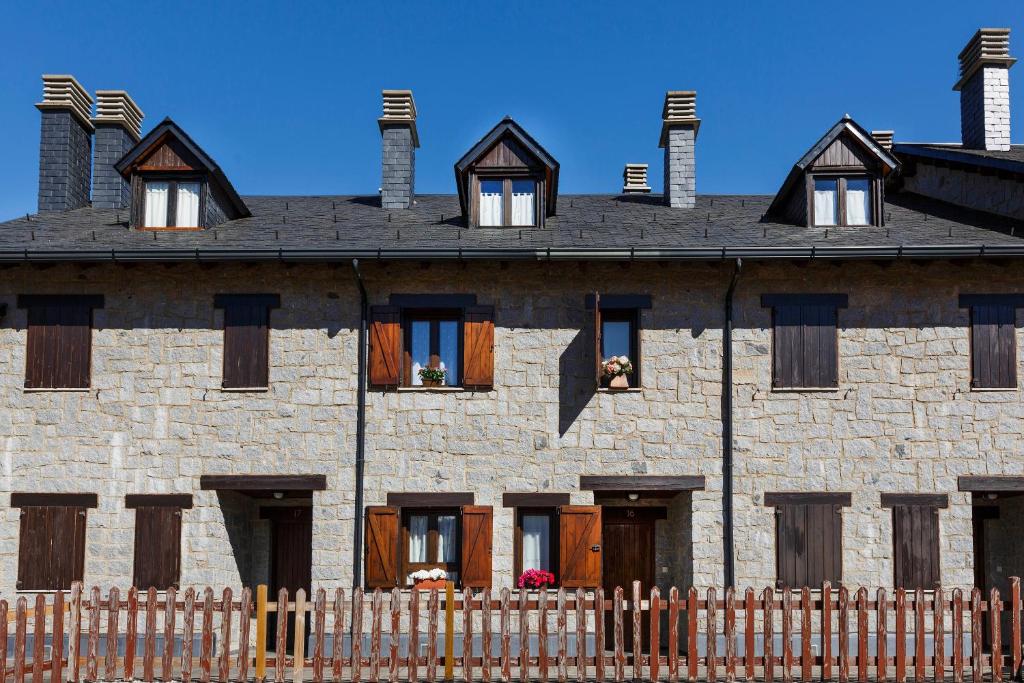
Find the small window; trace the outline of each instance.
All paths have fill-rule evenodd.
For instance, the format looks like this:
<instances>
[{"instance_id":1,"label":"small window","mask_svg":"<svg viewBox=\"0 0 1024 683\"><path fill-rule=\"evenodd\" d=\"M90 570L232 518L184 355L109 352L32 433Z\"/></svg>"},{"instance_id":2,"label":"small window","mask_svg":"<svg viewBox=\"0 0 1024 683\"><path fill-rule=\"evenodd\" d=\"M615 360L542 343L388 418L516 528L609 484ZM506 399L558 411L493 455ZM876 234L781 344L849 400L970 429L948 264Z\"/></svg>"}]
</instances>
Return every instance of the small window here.
<instances>
[{"instance_id":1,"label":"small window","mask_svg":"<svg viewBox=\"0 0 1024 683\"><path fill-rule=\"evenodd\" d=\"M448 580L458 583L459 579L461 546L460 511L457 507L449 509L403 509L403 566L402 581L406 584L411 584L409 574L422 569L442 568L448 573Z\"/></svg>"},{"instance_id":2,"label":"small window","mask_svg":"<svg viewBox=\"0 0 1024 683\"><path fill-rule=\"evenodd\" d=\"M816 176L813 180L813 225L818 226L865 226L874 224L872 194L872 180L865 177L850 177Z\"/></svg>"},{"instance_id":3,"label":"small window","mask_svg":"<svg viewBox=\"0 0 1024 683\"><path fill-rule=\"evenodd\" d=\"M845 179L846 226L866 226L872 224L870 187L871 189L871 181L865 178Z\"/></svg>"},{"instance_id":4,"label":"small window","mask_svg":"<svg viewBox=\"0 0 1024 683\"><path fill-rule=\"evenodd\" d=\"M814 224L820 226L833 226L838 224L838 180L815 178L814 183Z\"/></svg>"},{"instance_id":5,"label":"small window","mask_svg":"<svg viewBox=\"0 0 1024 683\"><path fill-rule=\"evenodd\" d=\"M1016 318L1016 309L1021 303L1020 298L1013 295L961 295L960 307L970 307L970 331L971 387L977 389L1017 389Z\"/></svg>"},{"instance_id":6,"label":"small window","mask_svg":"<svg viewBox=\"0 0 1024 683\"><path fill-rule=\"evenodd\" d=\"M640 386L640 363L638 333L639 312L635 309L601 309L601 357L603 362L616 357L620 358L625 356L632 367L632 374L626 375L629 385L635 387ZM605 374L601 380L603 388L609 386L611 379Z\"/></svg>"},{"instance_id":7,"label":"small window","mask_svg":"<svg viewBox=\"0 0 1024 683\"><path fill-rule=\"evenodd\" d=\"M839 584L842 578L842 507L850 504L850 494L808 493L766 493L765 504L776 508L776 556L777 586L790 588L819 587L826 579L834 585Z\"/></svg>"},{"instance_id":8,"label":"small window","mask_svg":"<svg viewBox=\"0 0 1024 683\"><path fill-rule=\"evenodd\" d=\"M460 386L461 337L461 316L459 312L433 311L406 312L405 377L405 386Z\"/></svg>"},{"instance_id":9,"label":"small window","mask_svg":"<svg viewBox=\"0 0 1024 683\"><path fill-rule=\"evenodd\" d=\"M772 344L772 387L778 389L825 389L838 387L838 342L837 309L847 305L846 295L817 294L791 295L778 294L762 296L762 305L772 308L773 335Z\"/></svg>"},{"instance_id":10,"label":"small window","mask_svg":"<svg viewBox=\"0 0 1024 683\"><path fill-rule=\"evenodd\" d=\"M224 309L224 332L222 388L240 390L263 390L269 386L269 325L270 309L279 307L280 301L278 295L239 294L235 295L219 295L215 297L215 307Z\"/></svg>"},{"instance_id":11,"label":"small window","mask_svg":"<svg viewBox=\"0 0 1024 683\"><path fill-rule=\"evenodd\" d=\"M940 584L940 555L939 509L948 507L948 497L940 494L890 494L882 493L881 498L882 506L892 508L894 556L894 587L911 590L922 588L928 590L933 589Z\"/></svg>"},{"instance_id":12,"label":"small window","mask_svg":"<svg viewBox=\"0 0 1024 683\"><path fill-rule=\"evenodd\" d=\"M143 228L163 228L167 227L184 228L201 228L201 182L197 180L145 180L144 186Z\"/></svg>"},{"instance_id":13,"label":"small window","mask_svg":"<svg viewBox=\"0 0 1024 683\"><path fill-rule=\"evenodd\" d=\"M191 506L191 496L187 495L132 495L126 496L126 508L135 509L135 531L133 584L141 589L152 587L162 590L179 586L181 557L181 536L182 508Z\"/></svg>"},{"instance_id":14,"label":"small window","mask_svg":"<svg viewBox=\"0 0 1024 683\"><path fill-rule=\"evenodd\" d=\"M19 297L18 306L27 309L28 327L27 332L25 389L83 389L90 387L92 315L93 308L103 308L103 297L99 295L24 295Z\"/></svg>"},{"instance_id":15,"label":"small window","mask_svg":"<svg viewBox=\"0 0 1024 683\"><path fill-rule=\"evenodd\" d=\"M530 569L544 570L558 575L558 530L557 508L517 508L514 543L515 549L515 582L522 573Z\"/></svg>"},{"instance_id":16,"label":"small window","mask_svg":"<svg viewBox=\"0 0 1024 683\"><path fill-rule=\"evenodd\" d=\"M527 227L536 225L537 219L537 182L532 179L521 179L503 178L501 179L480 179L479 184L479 225L483 227L495 227L504 226Z\"/></svg>"},{"instance_id":17,"label":"small window","mask_svg":"<svg viewBox=\"0 0 1024 683\"><path fill-rule=\"evenodd\" d=\"M97 506L96 494L52 494L12 493L11 507L21 508L19 538L17 589L22 590L69 590L73 582L83 580L85 552L86 510Z\"/></svg>"}]
</instances>

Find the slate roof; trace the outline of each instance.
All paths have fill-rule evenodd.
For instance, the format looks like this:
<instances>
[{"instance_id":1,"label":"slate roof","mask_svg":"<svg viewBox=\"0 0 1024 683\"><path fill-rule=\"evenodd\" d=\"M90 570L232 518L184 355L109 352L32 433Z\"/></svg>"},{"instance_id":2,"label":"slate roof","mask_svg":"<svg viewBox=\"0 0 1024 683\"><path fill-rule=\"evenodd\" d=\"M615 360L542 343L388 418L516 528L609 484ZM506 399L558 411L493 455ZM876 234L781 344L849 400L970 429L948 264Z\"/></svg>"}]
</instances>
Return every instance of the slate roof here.
<instances>
[{"instance_id":1,"label":"slate roof","mask_svg":"<svg viewBox=\"0 0 1024 683\"><path fill-rule=\"evenodd\" d=\"M895 143L892 150L899 155L909 155L939 160L1007 171L1024 175L1024 145L1011 145L1011 149L1006 151L994 151L965 148L955 143Z\"/></svg>"},{"instance_id":2,"label":"slate roof","mask_svg":"<svg viewBox=\"0 0 1024 683\"><path fill-rule=\"evenodd\" d=\"M964 209L909 194L889 193L885 207L886 227L805 227L762 221L772 196L698 195L695 209L674 209L663 205L661 195L562 195L557 216L548 218L543 228L465 228L456 195L419 195L413 209L384 210L377 196L251 196L243 198L253 215L200 231L141 231L128 228L126 210L85 208L72 211L38 214L0 223L0 261L45 260L253 260L270 259L326 261L360 258L453 259L702 259L774 257L873 258L974 256L983 255L1024 256L1024 223Z\"/></svg>"}]
</instances>

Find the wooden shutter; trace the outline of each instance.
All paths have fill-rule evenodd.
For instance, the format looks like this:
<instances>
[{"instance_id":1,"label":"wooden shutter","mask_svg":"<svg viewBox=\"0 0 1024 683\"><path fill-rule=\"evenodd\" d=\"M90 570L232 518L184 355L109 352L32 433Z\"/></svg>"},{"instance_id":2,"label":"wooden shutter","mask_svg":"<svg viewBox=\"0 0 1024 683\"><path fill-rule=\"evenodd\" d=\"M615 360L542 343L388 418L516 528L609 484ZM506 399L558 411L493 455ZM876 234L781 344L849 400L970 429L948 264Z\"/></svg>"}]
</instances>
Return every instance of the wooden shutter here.
<instances>
[{"instance_id":1,"label":"wooden shutter","mask_svg":"<svg viewBox=\"0 0 1024 683\"><path fill-rule=\"evenodd\" d=\"M493 387L494 373L494 310L492 306L471 306L464 310L464 338L463 387L484 389Z\"/></svg>"},{"instance_id":2,"label":"wooden shutter","mask_svg":"<svg viewBox=\"0 0 1024 683\"><path fill-rule=\"evenodd\" d=\"M22 590L69 590L73 582L82 580L84 573L86 514L85 507L69 506L30 506L21 508L17 589Z\"/></svg>"},{"instance_id":3,"label":"wooden shutter","mask_svg":"<svg viewBox=\"0 0 1024 683\"><path fill-rule=\"evenodd\" d=\"M90 384L90 372L92 308L102 306L102 297L70 295L66 296L51 295L31 296L20 297L19 306L27 308L28 328L27 336L25 388L88 388Z\"/></svg>"},{"instance_id":4,"label":"wooden shutter","mask_svg":"<svg viewBox=\"0 0 1024 683\"><path fill-rule=\"evenodd\" d=\"M801 588L805 586L819 587L824 580L840 583L842 576L842 521L840 504L818 503L779 505L776 509L777 579L779 587Z\"/></svg>"},{"instance_id":5,"label":"wooden shutter","mask_svg":"<svg viewBox=\"0 0 1024 683\"><path fill-rule=\"evenodd\" d=\"M461 581L463 588L490 588L492 581L492 544L493 510L491 506L462 506L462 536Z\"/></svg>"},{"instance_id":6,"label":"wooden shutter","mask_svg":"<svg viewBox=\"0 0 1024 683\"><path fill-rule=\"evenodd\" d=\"M813 388L838 386L837 331L836 305L800 304L775 305L773 313L773 386L779 388Z\"/></svg>"},{"instance_id":7,"label":"wooden shutter","mask_svg":"<svg viewBox=\"0 0 1024 683\"><path fill-rule=\"evenodd\" d=\"M264 302L235 300L224 307L224 355L222 387L227 388L266 388L269 383L269 309Z\"/></svg>"},{"instance_id":8,"label":"wooden shutter","mask_svg":"<svg viewBox=\"0 0 1024 683\"><path fill-rule=\"evenodd\" d=\"M366 587L371 588L398 587L399 557L399 509L391 506L369 506L366 511L366 560L365 564L366 576Z\"/></svg>"},{"instance_id":9,"label":"wooden shutter","mask_svg":"<svg viewBox=\"0 0 1024 683\"><path fill-rule=\"evenodd\" d=\"M391 306L373 306L371 310L371 317L369 347L369 382L372 387L381 388L396 387L400 384L402 361L401 363L402 344L400 308Z\"/></svg>"},{"instance_id":10,"label":"wooden shutter","mask_svg":"<svg viewBox=\"0 0 1024 683\"><path fill-rule=\"evenodd\" d=\"M559 507L559 585L566 588L595 588L601 585L601 568L602 564L601 541L601 506L571 506Z\"/></svg>"},{"instance_id":11,"label":"wooden shutter","mask_svg":"<svg viewBox=\"0 0 1024 683\"><path fill-rule=\"evenodd\" d=\"M602 326L600 304L600 296L598 292L594 293L594 339L595 345L594 349L595 367L595 386L599 388L603 377L602 350Z\"/></svg>"},{"instance_id":12,"label":"wooden shutter","mask_svg":"<svg viewBox=\"0 0 1024 683\"><path fill-rule=\"evenodd\" d=\"M1015 305L1010 303L975 304L971 308L971 349L972 387L979 388L1016 388Z\"/></svg>"},{"instance_id":13,"label":"wooden shutter","mask_svg":"<svg viewBox=\"0 0 1024 683\"><path fill-rule=\"evenodd\" d=\"M178 586L180 571L181 508L169 506L138 506L136 512L133 585L141 590L154 587L160 590Z\"/></svg>"},{"instance_id":14,"label":"wooden shutter","mask_svg":"<svg viewBox=\"0 0 1024 683\"><path fill-rule=\"evenodd\" d=\"M940 583L939 546L939 508L927 505L893 505L894 568L894 586L909 589L923 588L927 590L936 588Z\"/></svg>"}]
</instances>

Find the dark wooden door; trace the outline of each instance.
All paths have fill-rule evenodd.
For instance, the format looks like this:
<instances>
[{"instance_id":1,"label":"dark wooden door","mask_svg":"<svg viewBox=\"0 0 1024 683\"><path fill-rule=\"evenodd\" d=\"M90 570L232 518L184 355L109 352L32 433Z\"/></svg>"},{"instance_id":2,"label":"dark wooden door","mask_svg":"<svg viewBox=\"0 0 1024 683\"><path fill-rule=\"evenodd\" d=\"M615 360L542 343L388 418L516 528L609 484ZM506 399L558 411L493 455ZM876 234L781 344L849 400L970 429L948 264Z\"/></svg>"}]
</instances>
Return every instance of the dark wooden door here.
<instances>
[{"instance_id":1,"label":"dark wooden door","mask_svg":"<svg viewBox=\"0 0 1024 683\"><path fill-rule=\"evenodd\" d=\"M271 590L270 600L276 600L278 591L282 588L288 589L289 600L293 601L296 590L305 589L308 599L311 588L312 534L312 507L296 507L268 508L262 509L262 516L272 521ZM276 613L270 613L268 621L268 648L276 648L275 640L277 628ZM294 639L294 613L289 613L287 628L287 646L289 652L293 651ZM307 619L306 632L308 636L310 624Z\"/></svg>"},{"instance_id":2,"label":"dark wooden door","mask_svg":"<svg viewBox=\"0 0 1024 683\"><path fill-rule=\"evenodd\" d=\"M615 586L622 586L626 600L632 600L632 583L636 580L640 581L642 594L647 595L654 584L654 523L655 519L664 517L664 509L626 508L604 507L602 511L603 561L603 584L607 599L612 599ZM631 613L624 614L624 643L627 650L633 647L633 631ZM613 614L609 611L606 615L606 647L614 646ZM645 615L642 624L643 647L648 648L649 620Z\"/></svg>"}]
</instances>

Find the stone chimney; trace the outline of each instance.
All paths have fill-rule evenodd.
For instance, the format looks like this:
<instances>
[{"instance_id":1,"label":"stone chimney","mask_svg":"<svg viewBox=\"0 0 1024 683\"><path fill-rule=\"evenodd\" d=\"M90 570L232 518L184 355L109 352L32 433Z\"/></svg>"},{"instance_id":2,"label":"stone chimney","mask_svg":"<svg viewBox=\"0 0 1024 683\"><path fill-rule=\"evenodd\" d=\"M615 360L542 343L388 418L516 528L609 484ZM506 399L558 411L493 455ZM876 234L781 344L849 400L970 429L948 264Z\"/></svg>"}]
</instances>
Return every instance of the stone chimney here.
<instances>
[{"instance_id":1,"label":"stone chimney","mask_svg":"<svg viewBox=\"0 0 1024 683\"><path fill-rule=\"evenodd\" d=\"M886 152L891 152L894 138L894 131L890 130L873 130L870 134L877 144L883 148Z\"/></svg>"},{"instance_id":2,"label":"stone chimney","mask_svg":"<svg viewBox=\"0 0 1024 683\"><path fill-rule=\"evenodd\" d=\"M696 116L696 91L670 91L666 94L663 110L663 125L660 138L659 147L664 148L664 195L665 203L674 208L694 208L696 193L695 142L701 121Z\"/></svg>"},{"instance_id":3,"label":"stone chimney","mask_svg":"<svg viewBox=\"0 0 1024 683\"><path fill-rule=\"evenodd\" d=\"M623 173L623 183L622 194L645 194L651 191L647 179L648 164L634 163L626 163Z\"/></svg>"},{"instance_id":4,"label":"stone chimney","mask_svg":"<svg viewBox=\"0 0 1024 683\"><path fill-rule=\"evenodd\" d=\"M38 211L65 211L89 206L91 152L93 125L90 121L92 99L74 77L69 75L43 75L43 101L36 105L41 112L40 156L39 163Z\"/></svg>"},{"instance_id":5,"label":"stone chimney","mask_svg":"<svg viewBox=\"0 0 1024 683\"><path fill-rule=\"evenodd\" d=\"M383 90L382 94L383 100L383 115L378 121L382 137L382 169L381 202L384 209L404 209L410 207L414 202L415 150L419 145L416 123L417 112L411 90Z\"/></svg>"},{"instance_id":6,"label":"stone chimney","mask_svg":"<svg viewBox=\"0 0 1024 683\"><path fill-rule=\"evenodd\" d=\"M1008 72L1016 60L1009 55L1009 28L982 28L977 31L959 55L960 78L952 89L960 92L962 144L966 148L994 151L1006 151L1010 149L1010 104Z\"/></svg>"},{"instance_id":7,"label":"stone chimney","mask_svg":"<svg viewBox=\"0 0 1024 683\"><path fill-rule=\"evenodd\" d=\"M116 90L96 90L96 115L93 119L95 134L93 157L93 177L92 202L94 207L123 209L130 206L131 184L115 170L114 166L140 139L143 113L126 91Z\"/></svg>"}]
</instances>

